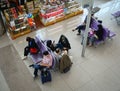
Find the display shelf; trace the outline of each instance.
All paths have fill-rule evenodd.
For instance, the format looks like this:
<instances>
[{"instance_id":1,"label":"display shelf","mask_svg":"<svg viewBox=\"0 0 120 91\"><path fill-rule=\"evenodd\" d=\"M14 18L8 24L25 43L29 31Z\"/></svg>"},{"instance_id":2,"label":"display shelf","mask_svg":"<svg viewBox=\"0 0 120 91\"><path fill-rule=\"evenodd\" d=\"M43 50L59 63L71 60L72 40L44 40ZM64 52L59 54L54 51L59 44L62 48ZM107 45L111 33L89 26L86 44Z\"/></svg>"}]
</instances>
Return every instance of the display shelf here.
<instances>
[{"instance_id":1,"label":"display shelf","mask_svg":"<svg viewBox=\"0 0 120 91\"><path fill-rule=\"evenodd\" d=\"M41 21L44 26L47 26L52 25L63 20L67 19L72 17L83 13L83 10L79 10L75 12L73 12L71 13L66 15L63 17L56 19L53 21L45 23Z\"/></svg>"},{"instance_id":2,"label":"display shelf","mask_svg":"<svg viewBox=\"0 0 120 91\"><path fill-rule=\"evenodd\" d=\"M27 30L26 30L22 32L16 34L10 33L9 33L12 39L15 39L26 34L30 33L32 31L29 29Z\"/></svg>"},{"instance_id":3,"label":"display shelf","mask_svg":"<svg viewBox=\"0 0 120 91\"><path fill-rule=\"evenodd\" d=\"M56 0L53 2L48 1L46 6L45 4L44 6L44 3L41 7L40 12L40 17L41 21L44 26L48 26L58 22L69 18L75 16L79 14L82 14L83 12L82 8L80 7L80 3L78 3L75 1L67 1L69 2L62 1L61 4L58 5L56 2ZM48 4L50 3L54 3L54 5Z\"/></svg>"},{"instance_id":4,"label":"display shelf","mask_svg":"<svg viewBox=\"0 0 120 91\"><path fill-rule=\"evenodd\" d=\"M4 10L5 17L6 19L6 23L8 27L8 31L10 36L11 36L12 39L14 39L18 37L28 33L31 32L30 27L28 21L27 14L24 12L23 11L24 10L21 10L20 11L16 9L14 8L11 8ZM19 9L23 9L21 8L19 7ZM23 13L19 12L22 11L22 12ZM15 13L16 16L14 16Z\"/></svg>"}]
</instances>

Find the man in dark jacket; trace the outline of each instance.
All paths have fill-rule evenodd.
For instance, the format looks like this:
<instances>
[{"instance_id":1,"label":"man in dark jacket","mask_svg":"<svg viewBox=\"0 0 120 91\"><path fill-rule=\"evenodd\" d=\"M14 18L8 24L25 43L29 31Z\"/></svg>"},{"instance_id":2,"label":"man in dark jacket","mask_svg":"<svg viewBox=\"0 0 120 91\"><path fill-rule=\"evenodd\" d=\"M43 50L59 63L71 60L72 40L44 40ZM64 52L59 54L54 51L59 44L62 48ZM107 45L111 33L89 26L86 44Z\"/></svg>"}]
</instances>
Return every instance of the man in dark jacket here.
<instances>
[{"instance_id":1,"label":"man in dark jacket","mask_svg":"<svg viewBox=\"0 0 120 91\"><path fill-rule=\"evenodd\" d=\"M24 49L24 54L25 58L24 58L25 60L27 56L30 52L30 48L34 48L38 51L36 52L39 52L39 50L38 46L35 41L35 39L30 37L26 37L26 42L27 40L28 44Z\"/></svg>"}]
</instances>

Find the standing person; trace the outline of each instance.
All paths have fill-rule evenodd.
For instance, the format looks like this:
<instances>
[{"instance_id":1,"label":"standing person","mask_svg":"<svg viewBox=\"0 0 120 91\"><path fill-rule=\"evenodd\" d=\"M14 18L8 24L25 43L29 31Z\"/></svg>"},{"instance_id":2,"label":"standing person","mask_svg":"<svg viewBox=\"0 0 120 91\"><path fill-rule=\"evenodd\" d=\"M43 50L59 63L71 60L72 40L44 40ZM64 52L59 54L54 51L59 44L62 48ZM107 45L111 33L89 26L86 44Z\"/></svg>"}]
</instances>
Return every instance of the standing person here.
<instances>
[{"instance_id":1,"label":"standing person","mask_svg":"<svg viewBox=\"0 0 120 91\"><path fill-rule=\"evenodd\" d=\"M33 48L34 48L37 54L39 51L39 50L38 46L35 41L35 39L30 37L26 37L26 42L27 40L28 44L24 49L24 54L25 58L23 59L26 59L28 54L30 53L32 47Z\"/></svg>"},{"instance_id":2,"label":"standing person","mask_svg":"<svg viewBox=\"0 0 120 91\"><path fill-rule=\"evenodd\" d=\"M36 64L33 64L28 67L33 67L34 69L34 77L35 79L38 75L38 70L43 70L43 68L50 68L52 65L53 59L51 55L50 55L48 51L44 51L46 52L43 52L43 58L40 63Z\"/></svg>"},{"instance_id":3,"label":"standing person","mask_svg":"<svg viewBox=\"0 0 120 91\"><path fill-rule=\"evenodd\" d=\"M71 47L69 42L67 38L63 35L61 35L59 40L58 43L62 44L63 48L63 49L67 49L67 50L71 49Z\"/></svg>"}]
</instances>

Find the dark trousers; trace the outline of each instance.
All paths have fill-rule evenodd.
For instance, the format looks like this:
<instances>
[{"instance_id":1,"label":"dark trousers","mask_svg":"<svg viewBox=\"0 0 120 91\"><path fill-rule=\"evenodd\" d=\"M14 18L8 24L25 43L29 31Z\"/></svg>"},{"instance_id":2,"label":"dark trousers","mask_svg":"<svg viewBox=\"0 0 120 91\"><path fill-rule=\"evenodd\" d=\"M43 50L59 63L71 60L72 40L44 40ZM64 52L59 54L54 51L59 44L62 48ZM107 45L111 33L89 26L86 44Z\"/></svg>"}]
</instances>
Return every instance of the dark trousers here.
<instances>
[{"instance_id":1,"label":"dark trousers","mask_svg":"<svg viewBox=\"0 0 120 91\"><path fill-rule=\"evenodd\" d=\"M34 75L35 77L38 76L38 72L40 69L40 71L44 69L45 68L47 67L45 66L43 66L36 64L33 65L34 71Z\"/></svg>"},{"instance_id":2,"label":"dark trousers","mask_svg":"<svg viewBox=\"0 0 120 91\"><path fill-rule=\"evenodd\" d=\"M30 47L26 46L24 49L24 56L27 56L30 52Z\"/></svg>"},{"instance_id":3,"label":"dark trousers","mask_svg":"<svg viewBox=\"0 0 120 91\"><path fill-rule=\"evenodd\" d=\"M85 30L86 25L80 25L74 30L78 30L78 33L81 33L81 30Z\"/></svg>"},{"instance_id":4,"label":"dark trousers","mask_svg":"<svg viewBox=\"0 0 120 91\"><path fill-rule=\"evenodd\" d=\"M62 50L63 49L63 45L61 43L57 43L55 47L56 50L58 48Z\"/></svg>"}]
</instances>

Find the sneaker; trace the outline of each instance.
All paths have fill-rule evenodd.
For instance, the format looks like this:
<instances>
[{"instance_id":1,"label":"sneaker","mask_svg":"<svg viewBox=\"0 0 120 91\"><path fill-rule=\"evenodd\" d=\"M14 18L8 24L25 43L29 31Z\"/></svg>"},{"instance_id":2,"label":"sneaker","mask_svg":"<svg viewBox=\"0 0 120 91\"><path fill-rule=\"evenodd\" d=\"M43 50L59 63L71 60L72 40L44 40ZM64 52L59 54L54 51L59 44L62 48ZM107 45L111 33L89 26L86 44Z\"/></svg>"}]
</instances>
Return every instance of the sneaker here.
<instances>
[{"instance_id":1,"label":"sneaker","mask_svg":"<svg viewBox=\"0 0 120 91\"><path fill-rule=\"evenodd\" d=\"M25 57L21 59L25 60L27 59L27 56L26 55Z\"/></svg>"},{"instance_id":2,"label":"sneaker","mask_svg":"<svg viewBox=\"0 0 120 91\"><path fill-rule=\"evenodd\" d=\"M31 65L29 65L29 67L33 67L35 65L33 64Z\"/></svg>"},{"instance_id":3,"label":"sneaker","mask_svg":"<svg viewBox=\"0 0 120 91\"><path fill-rule=\"evenodd\" d=\"M71 30L74 31L75 31L75 29Z\"/></svg>"},{"instance_id":4,"label":"sneaker","mask_svg":"<svg viewBox=\"0 0 120 91\"><path fill-rule=\"evenodd\" d=\"M37 80L38 75L37 75L33 77L35 81L36 78Z\"/></svg>"}]
</instances>

